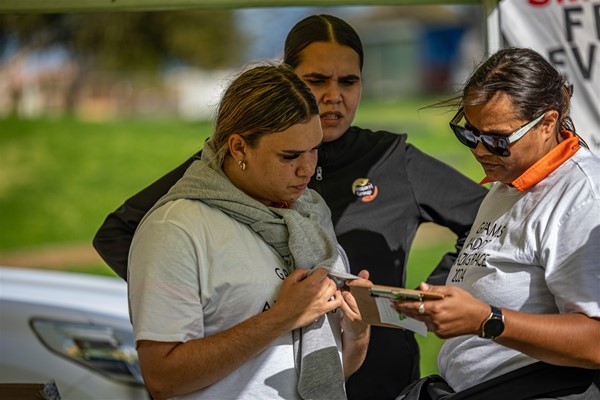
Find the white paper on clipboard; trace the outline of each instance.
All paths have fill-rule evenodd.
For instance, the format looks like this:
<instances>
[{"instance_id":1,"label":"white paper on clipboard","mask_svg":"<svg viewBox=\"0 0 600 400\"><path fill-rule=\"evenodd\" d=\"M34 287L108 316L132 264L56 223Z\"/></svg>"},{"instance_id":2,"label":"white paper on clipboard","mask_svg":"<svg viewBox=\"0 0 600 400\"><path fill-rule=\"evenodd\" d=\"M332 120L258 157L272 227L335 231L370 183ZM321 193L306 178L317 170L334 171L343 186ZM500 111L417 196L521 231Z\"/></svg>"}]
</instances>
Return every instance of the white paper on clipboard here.
<instances>
[{"instance_id":1,"label":"white paper on clipboard","mask_svg":"<svg viewBox=\"0 0 600 400\"><path fill-rule=\"evenodd\" d=\"M427 328L425 323L405 316L400 313L393 308L392 307L392 302L390 299L383 297L376 297L375 300L381 322L393 325L413 331L423 336L427 336Z\"/></svg>"}]
</instances>

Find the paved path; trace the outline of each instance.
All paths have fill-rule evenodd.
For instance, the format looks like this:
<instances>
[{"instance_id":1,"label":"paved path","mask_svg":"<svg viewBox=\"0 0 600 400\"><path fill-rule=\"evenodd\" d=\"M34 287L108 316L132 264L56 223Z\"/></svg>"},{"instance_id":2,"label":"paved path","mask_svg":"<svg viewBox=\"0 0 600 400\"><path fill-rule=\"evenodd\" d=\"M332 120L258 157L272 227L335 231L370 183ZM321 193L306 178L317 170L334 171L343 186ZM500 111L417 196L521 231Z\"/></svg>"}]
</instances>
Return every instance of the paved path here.
<instances>
[{"instance_id":1,"label":"paved path","mask_svg":"<svg viewBox=\"0 0 600 400\"><path fill-rule=\"evenodd\" d=\"M69 246L65 245L55 246L49 246L28 250L22 250L4 253L0 254L0 265L8 266L44 268L49 268L53 269L72 266L83 267L89 265L99 266L105 263L96 252L92 245L81 244Z\"/></svg>"}]
</instances>

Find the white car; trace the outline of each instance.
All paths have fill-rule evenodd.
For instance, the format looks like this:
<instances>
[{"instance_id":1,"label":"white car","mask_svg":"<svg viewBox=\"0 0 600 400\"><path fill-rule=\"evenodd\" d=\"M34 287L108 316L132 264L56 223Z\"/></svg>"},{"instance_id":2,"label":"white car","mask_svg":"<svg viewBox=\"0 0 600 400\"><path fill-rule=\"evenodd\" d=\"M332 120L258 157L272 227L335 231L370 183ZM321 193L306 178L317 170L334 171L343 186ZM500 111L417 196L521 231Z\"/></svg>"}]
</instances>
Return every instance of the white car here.
<instances>
[{"instance_id":1,"label":"white car","mask_svg":"<svg viewBox=\"0 0 600 400\"><path fill-rule=\"evenodd\" d=\"M126 283L118 278L54 271L0 267L0 383L47 383L54 380L62 400L77 399L150 399L141 376L131 324L129 320Z\"/></svg>"}]
</instances>

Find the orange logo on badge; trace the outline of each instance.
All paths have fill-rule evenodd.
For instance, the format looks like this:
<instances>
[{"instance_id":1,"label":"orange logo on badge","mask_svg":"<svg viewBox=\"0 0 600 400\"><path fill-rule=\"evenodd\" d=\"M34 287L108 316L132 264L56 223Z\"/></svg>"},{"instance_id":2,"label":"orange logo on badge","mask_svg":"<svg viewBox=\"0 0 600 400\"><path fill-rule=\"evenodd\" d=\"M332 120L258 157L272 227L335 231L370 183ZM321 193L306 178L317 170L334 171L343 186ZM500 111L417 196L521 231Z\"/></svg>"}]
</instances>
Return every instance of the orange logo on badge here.
<instances>
[{"instance_id":1,"label":"orange logo on badge","mask_svg":"<svg viewBox=\"0 0 600 400\"><path fill-rule=\"evenodd\" d=\"M354 195L360 198L362 202L371 202L376 198L378 194L378 190L377 186L370 182L368 178L359 178L354 181L352 185L352 191Z\"/></svg>"}]
</instances>

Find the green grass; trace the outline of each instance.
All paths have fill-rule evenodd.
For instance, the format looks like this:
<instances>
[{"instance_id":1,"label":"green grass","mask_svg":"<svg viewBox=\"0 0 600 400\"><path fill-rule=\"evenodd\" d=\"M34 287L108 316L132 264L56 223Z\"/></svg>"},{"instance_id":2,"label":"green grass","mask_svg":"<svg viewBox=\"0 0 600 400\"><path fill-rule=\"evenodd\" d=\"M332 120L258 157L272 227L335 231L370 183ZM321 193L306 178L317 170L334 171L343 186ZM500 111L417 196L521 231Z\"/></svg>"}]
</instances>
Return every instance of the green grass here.
<instances>
[{"instance_id":1,"label":"green grass","mask_svg":"<svg viewBox=\"0 0 600 400\"><path fill-rule=\"evenodd\" d=\"M177 120L124 120L105 122L89 122L72 119L50 119L34 120L0 119L0 253L58 245L90 245L93 236L107 214L115 209L127 198L182 162L201 147L204 140L211 132L211 122L190 123ZM447 124L451 114L435 108L420 109L433 103L437 99L418 99L388 103L363 101L356 118L356 124L363 127L409 133L409 141L424 151L448 163L476 181L482 174L479 166L467 150L455 140ZM410 255L408 271L408 287L414 287L425 278L446 251L452 249L453 241L446 236L417 239ZM430 334L427 338L418 337L422 353L422 374L437 373L435 360L441 341ZM106 265L97 263L92 265L69 265L65 270L108 275L115 275Z\"/></svg>"},{"instance_id":2,"label":"green grass","mask_svg":"<svg viewBox=\"0 0 600 400\"><path fill-rule=\"evenodd\" d=\"M208 124L193 124L175 121L143 121L139 120L99 123L77 121L68 119L31 121L8 119L0 122L0 251L34 247L42 245L89 242L107 213L121 204L123 200L181 162L201 146L206 135L210 132Z\"/></svg>"}]
</instances>

